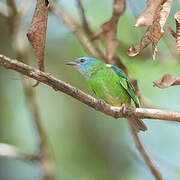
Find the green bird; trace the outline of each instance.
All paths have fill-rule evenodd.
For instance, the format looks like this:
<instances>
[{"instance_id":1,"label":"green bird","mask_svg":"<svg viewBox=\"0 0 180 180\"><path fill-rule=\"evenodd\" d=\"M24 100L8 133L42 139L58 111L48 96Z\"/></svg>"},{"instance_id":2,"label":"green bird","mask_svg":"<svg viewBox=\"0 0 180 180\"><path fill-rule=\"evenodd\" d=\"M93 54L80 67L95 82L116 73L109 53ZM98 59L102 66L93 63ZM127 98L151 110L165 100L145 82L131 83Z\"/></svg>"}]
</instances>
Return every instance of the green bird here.
<instances>
[{"instance_id":1,"label":"green bird","mask_svg":"<svg viewBox=\"0 0 180 180\"><path fill-rule=\"evenodd\" d=\"M114 106L118 106L123 108L123 111L125 111L126 107L133 107L131 103L132 99L136 107L140 107L140 103L133 86L123 71L117 67L109 64L106 64L100 61L95 58L89 57L81 57L75 60L76 61L66 63L67 65L71 65L77 68L82 75L86 78L90 87L94 92L99 99L100 99L100 103L101 103L105 102ZM138 133L141 129L143 131L147 130L147 129L144 123L140 119L136 118L132 119L132 118L128 119L133 122L133 126Z\"/></svg>"}]
</instances>

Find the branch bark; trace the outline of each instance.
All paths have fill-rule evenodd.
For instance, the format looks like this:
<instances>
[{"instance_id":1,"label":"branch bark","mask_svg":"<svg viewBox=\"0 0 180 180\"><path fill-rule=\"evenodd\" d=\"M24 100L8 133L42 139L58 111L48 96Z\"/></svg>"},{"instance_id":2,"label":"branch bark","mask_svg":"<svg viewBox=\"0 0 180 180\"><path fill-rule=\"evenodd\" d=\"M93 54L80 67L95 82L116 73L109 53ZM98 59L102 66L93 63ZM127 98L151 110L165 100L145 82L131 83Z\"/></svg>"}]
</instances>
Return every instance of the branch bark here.
<instances>
[{"instance_id":1,"label":"branch bark","mask_svg":"<svg viewBox=\"0 0 180 180\"><path fill-rule=\"evenodd\" d=\"M60 80L59 80L52 76L47 73L42 72L37 69L25 64L20 62L16 60L13 60L3 55L0 55L0 65L4 67L5 68L14 70L22 74L32 78L41 82L53 88L54 90L63 92L64 93L71 96L85 104L95 109L96 110L104 113L115 118L122 118L135 117L143 119L144 118L153 119L166 120L180 122L180 112L176 112L164 110L156 109L136 108L137 109L129 108L127 109L126 113L123 114L120 107L110 106L112 105L107 104L101 105L98 100L78 89Z\"/></svg>"}]
</instances>

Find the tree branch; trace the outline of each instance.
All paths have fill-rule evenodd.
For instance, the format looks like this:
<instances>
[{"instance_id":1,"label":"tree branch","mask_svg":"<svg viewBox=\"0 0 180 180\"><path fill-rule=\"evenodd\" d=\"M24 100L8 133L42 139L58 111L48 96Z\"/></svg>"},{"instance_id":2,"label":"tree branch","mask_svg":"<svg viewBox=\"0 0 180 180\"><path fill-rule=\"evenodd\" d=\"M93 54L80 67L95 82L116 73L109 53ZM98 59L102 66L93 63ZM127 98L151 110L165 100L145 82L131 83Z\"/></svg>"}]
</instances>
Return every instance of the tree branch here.
<instances>
[{"instance_id":1,"label":"tree branch","mask_svg":"<svg viewBox=\"0 0 180 180\"><path fill-rule=\"evenodd\" d=\"M152 109L138 108L134 109L132 108L128 108L125 114L123 114L120 107L110 106L112 105L107 104L101 105L98 100L78 89L62 81L55 78L47 73L42 72L30 66L20 62L16 60L13 60L5 56L1 55L0 56L0 65L8 69L12 69L22 74L32 78L41 82L49 86L58 91L60 91L66 94L71 96L85 104L95 109L115 118L122 118L135 117L143 119L144 118L153 119L166 120L180 122L180 113L171 111L156 109Z\"/></svg>"},{"instance_id":2,"label":"tree branch","mask_svg":"<svg viewBox=\"0 0 180 180\"><path fill-rule=\"evenodd\" d=\"M79 12L81 16L81 18L82 24L84 29L91 38L93 36L93 32L89 26L89 24L86 17L84 7L83 9L82 1L81 0L77 0L77 3L79 8Z\"/></svg>"},{"instance_id":3,"label":"tree branch","mask_svg":"<svg viewBox=\"0 0 180 180\"><path fill-rule=\"evenodd\" d=\"M3 143L0 143L0 156L3 157L11 158L20 159L32 161L39 160L40 158L39 156L26 154L20 150L16 147L12 145Z\"/></svg>"},{"instance_id":4,"label":"tree branch","mask_svg":"<svg viewBox=\"0 0 180 180\"><path fill-rule=\"evenodd\" d=\"M92 56L98 58L96 59L104 60L104 55L97 50L96 49L88 38L81 32L79 27L76 22L75 22L66 14L62 10L57 8L51 3L50 4L50 9L54 14L62 19L64 23L68 25L72 30L81 42L83 45L91 55Z\"/></svg>"},{"instance_id":5,"label":"tree branch","mask_svg":"<svg viewBox=\"0 0 180 180\"><path fill-rule=\"evenodd\" d=\"M4 3L0 2L0 18L8 19L6 18L8 17L4 10L5 8L5 7Z\"/></svg>"},{"instance_id":6,"label":"tree branch","mask_svg":"<svg viewBox=\"0 0 180 180\"><path fill-rule=\"evenodd\" d=\"M155 177L158 180L162 180L162 175L160 173L153 164L151 159L145 150L137 133L133 127L133 125L131 120L129 120L130 128L131 126L131 131L133 135L136 146L139 151L144 159L146 163L150 169L152 173Z\"/></svg>"},{"instance_id":7,"label":"tree branch","mask_svg":"<svg viewBox=\"0 0 180 180\"><path fill-rule=\"evenodd\" d=\"M77 33L75 33L77 37L81 42L85 48L89 51L91 55L97 58L100 57L101 60L107 62L107 60L104 54L102 49L100 48L100 44L96 41L92 41L93 33L94 35L93 31L90 26L88 22L86 17L84 8L81 0L77 0L78 7L81 18L81 27L80 28L76 25L77 24L73 22L71 18L68 19L75 25L76 29L82 35L77 35ZM88 39L89 44L91 43L93 47L96 51L96 55L98 55L98 56L94 56L89 49L90 48L92 49L91 45L86 45L84 40L83 42L83 37ZM87 36L87 38L79 29L82 28ZM64 19L63 16L67 16L64 12L62 17L62 15L59 14L62 19ZM67 21L64 21L69 27L73 29L73 27L68 24ZM56 7L56 11L60 11L57 9ZM55 10L54 13L56 14Z\"/></svg>"}]
</instances>

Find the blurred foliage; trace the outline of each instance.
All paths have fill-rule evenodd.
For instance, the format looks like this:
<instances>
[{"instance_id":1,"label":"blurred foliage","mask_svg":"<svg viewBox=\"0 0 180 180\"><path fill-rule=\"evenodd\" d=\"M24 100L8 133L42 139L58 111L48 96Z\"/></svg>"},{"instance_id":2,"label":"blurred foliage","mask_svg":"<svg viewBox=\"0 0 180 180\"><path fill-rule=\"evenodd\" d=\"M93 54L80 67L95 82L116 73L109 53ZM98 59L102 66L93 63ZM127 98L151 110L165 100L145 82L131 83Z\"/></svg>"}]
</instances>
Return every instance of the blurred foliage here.
<instances>
[{"instance_id":1,"label":"blurred foliage","mask_svg":"<svg viewBox=\"0 0 180 180\"><path fill-rule=\"evenodd\" d=\"M57 179L64 180L117 180L121 179L126 180L150 180L154 178L142 158L137 151L130 133L128 125L125 119L116 120L92 109L72 98L59 92L54 91L50 88L42 84L35 88L43 126L48 136L48 142L50 151L56 165ZM37 153L37 136L34 125L31 120L31 115L27 107L19 74L12 71L5 70L0 66L0 142L13 144L27 153ZM180 75L180 64L179 59L175 59L170 52L167 45L167 41L161 40L158 47L158 51L157 60L153 62L150 55L148 59L139 56L131 58L126 56L125 50L118 49L118 53L127 67L130 74L137 79L140 87L144 95L161 108L179 110L179 105L180 95L178 86L162 90L152 86L153 81L161 78L163 74L168 73L175 75ZM83 47L68 27L53 15L49 14L48 24L45 63L46 71L50 73L54 76L75 86L92 95L85 79L74 69L65 66L64 63L80 56L88 55ZM149 130L140 134L145 147L157 166L163 174L164 179L173 180L180 179L180 157L179 148L180 140L179 136L180 128L180 124L165 121L151 120L144 120ZM145 8L145 0L138 1L128 0L126 13L120 18L118 32L118 38L129 47L133 43L139 42L140 39L144 32L143 28L134 28L133 26L135 19ZM42 179L42 173L38 165L34 165L25 161L0 158L0 179L11 180L37 180ZM83 4L85 7L88 19L95 32L101 24L111 16L112 8L112 0L99 1L91 0L84 0ZM14 58L14 54L9 36L9 29L6 23L0 18L0 53ZM69 14L78 19L76 0L62 0L58 2ZM28 29L35 4L34 3L23 20L24 28ZM29 59L30 57L30 64L37 67L36 60L30 47ZM166 33L164 39L168 37L168 41L174 49L175 44L174 40ZM172 12L167 22L174 26L173 14ZM172 11L176 11L179 7L177 1L174 1ZM151 46L148 49L143 51L142 54L152 49Z\"/></svg>"}]
</instances>

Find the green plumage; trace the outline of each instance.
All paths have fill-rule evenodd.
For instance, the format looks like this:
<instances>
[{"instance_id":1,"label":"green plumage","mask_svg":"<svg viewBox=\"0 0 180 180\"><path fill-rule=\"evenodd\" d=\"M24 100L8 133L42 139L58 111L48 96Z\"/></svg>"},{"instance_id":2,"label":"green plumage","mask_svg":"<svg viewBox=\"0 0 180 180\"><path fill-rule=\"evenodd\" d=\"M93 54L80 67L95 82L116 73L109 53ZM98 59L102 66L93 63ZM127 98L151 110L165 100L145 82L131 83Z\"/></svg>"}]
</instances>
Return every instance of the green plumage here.
<instances>
[{"instance_id":1,"label":"green plumage","mask_svg":"<svg viewBox=\"0 0 180 180\"><path fill-rule=\"evenodd\" d=\"M103 62L98 61L91 67L87 70L87 73L89 77L88 82L90 86L95 93L98 98L102 99L106 102L115 106L121 106L123 103L127 105L126 106L130 107L131 105L131 100L132 98L137 107L139 106L139 102L138 98L135 93L134 89L130 81L128 80L126 75L118 68L114 66L107 64L101 63Z\"/></svg>"}]
</instances>

